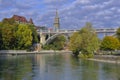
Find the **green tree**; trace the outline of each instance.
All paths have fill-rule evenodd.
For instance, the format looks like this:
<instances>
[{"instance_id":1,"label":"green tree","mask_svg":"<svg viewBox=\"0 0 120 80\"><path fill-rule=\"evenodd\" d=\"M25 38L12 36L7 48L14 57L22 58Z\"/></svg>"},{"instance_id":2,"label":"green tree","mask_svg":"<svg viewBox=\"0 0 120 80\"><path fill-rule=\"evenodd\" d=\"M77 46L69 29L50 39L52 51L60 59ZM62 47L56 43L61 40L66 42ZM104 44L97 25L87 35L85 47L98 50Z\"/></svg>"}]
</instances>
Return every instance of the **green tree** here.
<instances>
[{"instance_id":1,"label":"green tree","mask_svg":"<svg viewBox=\"0 0 120 80\"><path fill-rule=\"evenodd\" d=\"M2 27L2 22L0 22L0 27Z\"/></svg>"},{"instance_id":2,"label":"green tree","mask_svg":"<svg viewBox=\"0 0 120 80\"><path fill-rule=\"evenodd\" d=\"M3 43L2 38L2 28L0 26L0 51L2 48Z\"/></svg>"},{"instance_id":3,"label":"green tree","mask_svg":"<svg viewBox=\"0 0 120 80\"><path fill-rule=\"evenodd\" d=\"M2 28L2 34L3 48L6 49L12 49L14 46L15 40L14 42L15 39L15 35L14 37L16 28L12 25L8 24L4 24Z\"/></svg>"},{"instance_id":4,"label":"green tree","mask_svg":"<svg viewBox=\"0 0 120 80\"><path fill-rule=\"evenodd\" d=\"M75 32L70 38L69 49L73 51L73 54L77 54L78 55L81 48L82 39L80 34L77 32Z\"/></svg>"},{"instance_id":5,"label":"green tree","mask_svg":"<svg viewBox=\"0 0 120 80\"><path fill-rule=\"evenodd\" d=\"M119 27L116 32L116 35L120 42L120 27Z\"/></svg>"},{"instance_id":6,"label":"green tree","mask_svg":"<svg viewBox=\"0 0 120 80\"><path fill-rule=\"evenodd\" d=\"M29 29L28 25L24 24L19 24L18 29L16 33L16 37L18 42L18 49L28 49L32 44L33 37L32 36L32 32L30 28Z\"/></svg>"},{"instance_id":7,"label":"green tree","mask_svg":"<svg viewBox=\"0 0 120 80\"><path fill-rule=\"evenodd\" d=\"M15 42L15 35L14 37L15 33L15 32L17 29L18 24L15 23L14 19L10 18L12 19L3 19L1 23L0 21L1 35L1 41L0 41L2 44L1 45L2 49L14 49L15 45L14 46Z\"/></svg>"},{"instance_id":8,"label":"green tree","mask_svg":"<svg viewBox=\"0 0 120 80\"><path fill-rule=\"evenodd\" d=\"M66 38L62 35L60 35L54 39L51 43L44 46L43 48L49 50L49 49L56 50L62 50L63 49L66 42Z\"/></svg>"},{"instance_id":9,"label":"green tree","mask_svg":"<svg viewBox=\"0 0 120 80\"><path fill-rule=\"evenodd\" d=\"M116 38L112 36L108 36L104 37L104 38L101 43L101 49L104 50L114 50L119 48L120 44L119 40Z\"/></svg>"},{"instance_id":10,"label":"green tree","mask_svg":"<svg viewBox=\"0 0 120 80\"><path fill-rule=\"evenodd\" d=\"M8 18L4 18L2 21L3 24L10 24L11 25L16 24L14 19L13 18L9 18L8 20Z\"/></svg>"},{"instance_id":11,"label":"green tree","mask_svg":"<svg viewBox=\"0 0 120 80\"><path fill-rule=\"evenodd\" d=\"M62 50L64 47L66 39L65 38L63 35L59 35L61 36L56 37L51 44L55 45L54 46L53 48L56 50Z\"/></svg>"},{"instance_id":12,"label":"green tree","mask_svg":"<svg viewBox=\"0 0 120 80\"><path fill-rule=\"evenodd\" d=\"M32 24L28 24L28 25L32 32L32 36L33 38L32 43L38 43L38 35L34 25Z\"/></svg>"},{"instance_id":13,"label":"green tree","mask_svg":"<svg viewBox=\"0 0 120 80\"><path fill-rule=\"evenodd\" d=\"M85 55L89 55L93 54L94 50L95 52L99 47L99 40L96 33L95 32L95 31L92 27L91 23L86 23L86 24L78 33L74 33L72 37L70 39L70 45L71 47L70 48L73 52L74 54L78 55L79 53L80 52ZM74 46L71 46L72 45Z\"/></svg>"},{"instance_id":14,"label":"green tree","mask_svg":"<svg viewBox=\"0 0 120 80\"><path fill-rule=\"evenodd\" d=\"M80 33L82 38L82 42L81 46L82 50L81 50L83 53L90 54L97 50L99 47L99 40L96 33L95 32L95 31L92 27L91 23L86 23L86 26L85 27L81 29L79 33Z\"/></svg>"},{"instance_id":15,"label":"green tree","mask_svg":"<svg viewBox=\"0 0 120 80\"><path fill-rule=\"evenodd\" d=\"M34 43L37 43L38 41L37 35L38 36L34 25L28 24L20 24L16 23L16 22L13 18L9 18L8 20L8 18L4 18L2 21L1 23L0 21L0 46L1 44L0 49L26 49L31 45Z\"/></svg>"}]
</instances>

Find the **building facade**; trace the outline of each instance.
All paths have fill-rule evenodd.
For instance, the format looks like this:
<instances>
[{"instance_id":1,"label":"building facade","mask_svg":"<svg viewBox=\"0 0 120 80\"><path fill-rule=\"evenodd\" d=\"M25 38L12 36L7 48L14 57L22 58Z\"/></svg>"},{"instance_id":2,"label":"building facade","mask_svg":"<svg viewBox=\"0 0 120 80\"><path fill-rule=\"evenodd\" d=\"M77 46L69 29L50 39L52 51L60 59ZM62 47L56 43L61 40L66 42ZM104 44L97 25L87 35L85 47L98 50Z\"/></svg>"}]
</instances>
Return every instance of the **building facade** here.
<instances>
[{"instance_id":1,"label":"building facade","mask_svg":"<svg viewBox=\"0 0 120 80\"><path fill-rule=\"evenodd\" d=\"M33 24L34 26L33 20L30 18L29 22L24 16L15 15L14 14L12 18L18 23L29 24Z\"/></svg>"}]
</instances>

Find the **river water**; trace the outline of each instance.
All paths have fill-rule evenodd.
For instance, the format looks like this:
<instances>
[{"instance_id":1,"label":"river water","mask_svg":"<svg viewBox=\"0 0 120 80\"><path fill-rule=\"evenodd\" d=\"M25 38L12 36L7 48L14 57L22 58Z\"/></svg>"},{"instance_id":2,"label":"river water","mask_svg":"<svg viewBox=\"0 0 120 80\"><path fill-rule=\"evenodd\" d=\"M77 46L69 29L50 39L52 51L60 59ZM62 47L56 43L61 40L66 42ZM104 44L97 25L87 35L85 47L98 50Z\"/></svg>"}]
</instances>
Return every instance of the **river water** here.
<instances>
[{"instance_id":1,"label":"river water","mask_svg":"<svg viewBox=\"0 0 120 80\"><path fill-rule=\"evenodd\" d=\"M0 80L120 80L120 65L117 64L107 63L98 62L86 60L78 59L72 56L72 55L68 53L63 53L59 54L55 53L57 54L40 54L28 55L10 56L1 56L0 59Z\"/></svg>"}]
</instances>

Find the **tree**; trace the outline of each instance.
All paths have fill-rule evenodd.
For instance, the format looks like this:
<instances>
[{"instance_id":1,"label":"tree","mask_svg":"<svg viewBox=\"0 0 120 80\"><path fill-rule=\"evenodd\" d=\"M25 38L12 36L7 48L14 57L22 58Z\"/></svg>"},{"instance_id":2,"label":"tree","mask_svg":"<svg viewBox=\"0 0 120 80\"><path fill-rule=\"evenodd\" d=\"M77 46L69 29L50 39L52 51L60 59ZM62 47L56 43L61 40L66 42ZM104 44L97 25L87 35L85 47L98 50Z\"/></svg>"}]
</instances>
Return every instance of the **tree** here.
<instances>
[{"instance_id":1,"label":"tree","mask_svg":"<svg viewBox=\"0 0 120 80\"><path fill-rule=\"evenodd\" d=\"M81 53L85 55L93 54L93 52L97 50L99 47L99 40L96 33L95 34L95 30L93 29L91 24L90 23L86 23L86 26L81 29L78 33L74 33L72 37L71 35L70 42L70 48L76 56L77 54L78 56L79 52L83 52Z\"/></svg>"},{"instance_id":2,"label":"tree","mask_svg":"<svg viewBox=\"0 0 120 80\"><path fill-rule=\"evenodd\" d=\"M16 24L14 19L10 18L12 19L8 19L6 18L1 21L3 22L0 22L0 26L1 30L0 33L1 31L1 38L0 43L3 43L1 45L2 49L14 49L15 45L14 46L15 42L15 35L14 37L15 33L15 32L17 29L18 24Z\"/></svg>"},{"instance_id":3,"label":"tree","mask_svg":"<svg viewBox=\"0 0 120 80\"><path fill-rule=\"evenodd\" d=\"M95 31L92 27L91 23L86 23L86 26L85 27L81 29L79 33L81 34L82 40L82 45L81 46L82 50L81 50L83 53L90 54L97 50L99 47L99 40L96 33L95 32Z\"/></svg>"},{"instance_id":4,"label":"tree","mask_svg":"<svg viewBox=\"0 0 120 80\"><path fill-rule=\"evenodd\" d=\"M115 50L119 48L120 44L119 40L116 38L112 36L107 36L105 37L104 38L102 41L101 46L102 51L103 50Z\"/></svg>"},{"instance_id":5,"label":"tree","mask_svg":"<svg viewBox=\"0 0 120 80\"><path fill-rule=\"evenodd\" d=\"M17 23L15 21L14 18L11 18L7 19L9 18L4 18L2 21L3 24L9 24L12 25Z\"/></svg>"},{"instance_id":6,"label":"tree","mask_svg":"<svg viewBox=\"0 0 120 80\"><path fill-rule=\"evenodd\" d=\"M16 28L14 25L6 24L8 23L4 24L3 25L2 30L2 34L3 48L6 49L13 49L14 47L15 39L15 35L14 37Z\"/></svg>"},{"instance_id":7,"label":"tree","mask_svg":"<svg viewBox=\"0 0 120 80\"><path fill-rule=\"evenodd\" d=\"M32 32L32 36L33 38L32 42L33 44L38 42L38 35L34 25L32 24L30 24L28 25Z\"/></svg>"},{"instance_id":8,"label":"tree","mask_svg":"<svg viewBox=\"0 0 120 80\"><path fill-rule=\"evenodd\" d=\"M59 35L61 36L56 37L52 42L44 46L43 48L49 50L49 49L58 50L62 50L64 47L66 40L64 36L63 35Z\"/></svg>"},{"instance_id":9,"label":"tree","mask_svg":"<svg viewBox=\"0 0 120 80\"><path fill-rule=\"evenodd\" d=\"M30 46L31 45L34 43L37 43L38 42L37 33L35 29L34 25L28 24L20 24L16 23L14 19L13 18L9 18L8 20L8 18L4 18L2 21L1 23L0 21L0 46L1 44L0 49L28 49Z\"/></svg>"},{"instance_id":10,"label":"tree","mask_svg":"<svg viewBox=\"0 0 120 80\"><path fill-rule=\"evenodd\" d=\"M116 35L120 42L120 27L119 27L116 32Z\"/></svg>"},{"instance_id":11,"label":"tree","mask_svg":"<svg viewBox=\"0 0 120 80\"><path fill-rule=\"evenodd\" d=\"M62 50L64 47L66 39L65 38L63 35L59 35L61 36L56 37L51 44L53 44L53 49L58 50Z\"/></svg>"},{"instance_id":12,"label":"tree","mask_svg":"<svg viewBox=\"0 0 120 80\"><path fill-rule=\"evenodd\" d=\"M3 43L2 38L2 28L0 26L0 51L2 48Z\"/></svg>"},{"instance_id":13,"label":"tree","mask_svg":"<svg viewBox=\"0 0 120 80\"><path fill-rule=\"evenodd\" d=\"M17 47L18 45L18 49L28 49L32 44L33 37L32 36L32 32L30 28L29 29L28 25L24 24L19 24L18 29L16 33L16 36L18 43Z\"/></svg>"},{"instance_id":14,"label":"tree","mask_svg":"<svg viewBox=\"0 0 120 80\"><path fill-rule=\"evenodd\" d=\"M75 32L70 38L69 49L73 51L74 54L79 54L80 48L82 41L81 35L77 32Z\"/></svg>"}]
</instances>

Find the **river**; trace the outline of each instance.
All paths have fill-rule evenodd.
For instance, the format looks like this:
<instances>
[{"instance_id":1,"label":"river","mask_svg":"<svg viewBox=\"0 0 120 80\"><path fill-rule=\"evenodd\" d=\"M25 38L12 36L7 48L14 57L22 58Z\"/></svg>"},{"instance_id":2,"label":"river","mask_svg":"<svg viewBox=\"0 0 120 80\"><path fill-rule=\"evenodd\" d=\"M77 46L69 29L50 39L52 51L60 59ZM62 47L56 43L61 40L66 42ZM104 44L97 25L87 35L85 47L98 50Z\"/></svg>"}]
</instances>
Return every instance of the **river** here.
<instances>
[{"instance_id":1,"label":"river","mask_svg":"<svg viewBox=\"0 0 120 80\"><path fill-rule=\"evenodd\" d=\"M67 53L63 53L59 54L41 54L27 55L9 56L0 56L0 80L120 80L120 65L118 64L107 63L101 62L92 61L79 59L72 56L71 54Z\"/></svg>"}]
</instances>

